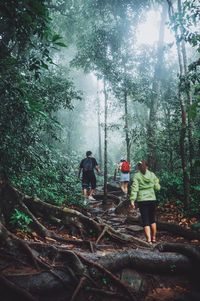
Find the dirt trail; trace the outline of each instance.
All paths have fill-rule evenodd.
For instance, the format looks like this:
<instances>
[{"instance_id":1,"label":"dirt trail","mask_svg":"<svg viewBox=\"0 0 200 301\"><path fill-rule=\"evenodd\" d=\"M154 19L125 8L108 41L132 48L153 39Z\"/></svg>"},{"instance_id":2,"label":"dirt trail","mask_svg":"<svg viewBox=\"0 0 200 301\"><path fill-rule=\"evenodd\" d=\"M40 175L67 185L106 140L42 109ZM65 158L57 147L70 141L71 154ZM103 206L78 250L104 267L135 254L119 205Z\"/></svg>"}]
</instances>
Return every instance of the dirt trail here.
<instances>
[{"instance_id":1,"label":"dirt trail","mask_svg":"<svg viewBox=\"0 0 200 301\"><path fill-rule=\"evenodd\" d=\"M55 287L59 292L61 300L66 300L66 292L71 300L85 300L108 301L127 300L150 301L156 300L171 301L200 301L200 292L198 286L198 262L200 264L200 253L194 245L198 246L200 240L196 233L197 241L192 241L177 235L173 235L166 231L158 231L157 244L151 245L146 243L143 231L139 219L139 214L137 210L130 211L128 203L123 201L120 189L110 192L106 205L102 205L103 194L101 190L97 192L95 201L89 201L86 206L57 207L43 202L41 200L22 195L19 191L9 186L5 186L4 197L5 204L9 204L10 198L5 199L12 192L12 202L21 199L33 210L33 204L40 214L37 219L48 235L44 237L34 231L26 232L17 230L13 235L2 225L3 232L7 237L8 245L2 244L0 269L3 274L2 282L10 286L10 282L6 282L9 278L15 285L12 293L1 282L0 290L6 295L5 301L10 301L10 296L17 292L27 297L27 291L33 294L24 300L33 300L33 296L42 301L54 301L55 297L51 293L53 276ZM168 216L172 212L159 210L159 217L166 221L174 221ZM48 279L45 275L47 298L43 297L44 284L43 273L44 268ZM85 290L82 285L86 278L91 291ZM35 273L39 288L36 294L35 290ZM178 227L183 237L186 230L182 227ZM63 279L68 285L68 289L62 285ZM62 267L62 275L56 276ZM191 254L195 257L197 263L191 258ZM27 271L30 279L27 285ZM79 276L74 283L75 275ZM173 208L173 215L177 214ZM170 247L166 242L172 243ZM90 295L90 299L84 298ZM20 282L23 277L24 283ZM94 281L94 270L96 277ZM122 298L121 293L125 291ZM50 221L45 217L50 217ZM192 237L190 232L188 236ZM13 244L10 244L10 238Z\"/></svg>"},{"instance_id":2,"label":"dirt trail","mask_svg":"<svg viewBox=\"0 0 200 301\"><path fill-rule=\"evenodd\" d=\"M200 293L198 289L198 284L190 278L180 275L157 275L141 272L126 271L126 275L124 278L122 273L120 277L125 281L126 281L133 286L135 282L140 282L149 287L149 293L144 297L144 301L155 301L159 300L166 301L199 301ZM131 210L129 209L120 214L115 213L116 204L109 198L106 206L102 206L102 200L101 200L91 201L88 204L87 209L90 213L92 217L100 219L105 223L113 227L114 229L141 239L145 240L143 229L139 223L134 225L129 223L127 217L139 214L138 210ZM157 234L157 243L178 243L200 245L200 241L190 241L180 236L171 234L166 231L159 230ZM133 246L129 245L124 245L114 244L102 238L102 246L100 242L97 252L99 256L104 256L104 255L114 251L127 250ZM161 220L166 221L165 215L161 215L158 209L157 215L160 216ZM133 278L131 284L131 276ZM121 200L122 196L120 196Z\"/></svg>"}]
</instances>

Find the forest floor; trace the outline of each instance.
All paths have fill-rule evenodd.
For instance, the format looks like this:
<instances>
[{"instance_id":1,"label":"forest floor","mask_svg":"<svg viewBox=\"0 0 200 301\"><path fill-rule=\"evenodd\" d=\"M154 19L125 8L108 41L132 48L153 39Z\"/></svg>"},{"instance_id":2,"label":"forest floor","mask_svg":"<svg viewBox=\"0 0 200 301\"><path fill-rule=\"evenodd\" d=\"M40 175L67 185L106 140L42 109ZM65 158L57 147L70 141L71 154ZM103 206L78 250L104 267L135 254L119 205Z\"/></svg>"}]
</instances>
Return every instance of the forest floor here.
<instances>
[{"instance_id":1,"label":"forest floor","mask_svg":"<svg viewBox=\"0 0 200 301\"><path fill-rule=\"evenodd\" d=\"M193 280L183 275L172 275L148 273L144 271L134 271L130 269L124 269L118 277L123 281L132 286L136 291L142 289L142 287L148 286L148 292L144 297L143 301L155 301L160 300L165 301L198 300L199 295L195 298L196 284L194 285ZM134 225L129 223L128 216L135 216L139 214L137 209L133 210L128 208L119 214L115 213L116 204L110 199L108 199L107 205L102 205L102 199L97 199L94 201L89 201L85 207L79 208L75 206L71 206L71 208L79 211L83 214L95 220L99 220L104 224L108 225L120 232L126 234L131 235L145 241L143 230L140 224L135 223ZM187 229L190 228L191 224L196 222L195 218L190 219L183 216L180 209L176 205L175 203L167 203L163 208L163 206L157 209L157 217L159 221L170 223L175 223ZM95 254L96 258L100 258L110 253L122 251L127 251L130 249L135 249L135 245L114 242L105 237L103 235L93 249L92 247L91 253ZM49 229L65 239L71 242L67 245L60 243L59 246L73 251L78 252L84 256L89 258L90 252L87 247L84 249L83 245L79 246L72 242L83 238L76 234L76 231L70 234L64 226L51 226ZM166 231L158 230L157 237L157 242L153 247L158 243L175 243L188 244L196 246L200 246L200 241L195 239L191 240L190 241L180 236L174 235ZM14 234L25 240L31 240L37 242L42 240L33 232L29 234L19 231ZM97 237L92 229L91 232L87 234L86 240L92 242L97 242ZM59 243L50 238L46 242L50 244L57 244ZM194 296L191 298L191 291L194 291ZM187 293L190 293L190 297L187 300ZM121 200L123 195L119 195ZM140 248L145 249L145 247Z\"/></svg>"}]
</instances>

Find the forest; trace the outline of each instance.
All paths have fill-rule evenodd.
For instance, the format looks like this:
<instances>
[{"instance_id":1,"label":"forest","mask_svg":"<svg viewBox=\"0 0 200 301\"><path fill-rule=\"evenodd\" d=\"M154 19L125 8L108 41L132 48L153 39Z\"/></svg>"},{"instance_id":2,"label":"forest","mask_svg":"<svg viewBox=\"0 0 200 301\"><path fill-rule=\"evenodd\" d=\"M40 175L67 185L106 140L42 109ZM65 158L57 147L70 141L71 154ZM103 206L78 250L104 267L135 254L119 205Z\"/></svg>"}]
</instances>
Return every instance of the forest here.
<instances>
[{"instance_id":1,"label":"forest","mask_svg":"<svg viewBox=\"0 0 200 301\"><path fill-rule=\"evenodd\" d=\"M0 301L129 301L200 301L199 279L200 257L200 2L196 0L0 0L0 92L1 96L0 111ZM147 165L147 172L153 172L159 180L161 189L156 192L156 210L157 240L149 243L145 238L146 233L140 209L131 202L132 191L143 159ZM96 160L99 170L95 171L97 185L91 199L83 185L80 164L89 150ZM120 184L119 162L124 160L130 162L128 190L126 195Z\"/></svg>"}]
</instances>

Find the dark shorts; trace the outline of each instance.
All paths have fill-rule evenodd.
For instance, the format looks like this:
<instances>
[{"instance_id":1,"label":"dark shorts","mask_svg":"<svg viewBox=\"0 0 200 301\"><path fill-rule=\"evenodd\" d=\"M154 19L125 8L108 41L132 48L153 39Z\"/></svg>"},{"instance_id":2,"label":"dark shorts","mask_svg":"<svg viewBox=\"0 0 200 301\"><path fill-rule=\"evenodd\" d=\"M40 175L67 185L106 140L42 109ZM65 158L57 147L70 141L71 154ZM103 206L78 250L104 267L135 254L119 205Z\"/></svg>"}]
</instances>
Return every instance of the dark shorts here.
<instances>
[{"instance_id":1,"label":"dark shorts","mask_svg":"<svg viewBox=\"0 0 200 301\"><path fill-rule=\"evenodd\" d=\"M139 208L141 215L143 227L148 226L149 226L154 223L155 223L155 214L157 202L155 201L138 201L137 204Z\"/></svg>"},{"instance_id":2,"label":"dark shorts","mask_svg":"<svg viewBox=\"0 0 200 301\"><path fill-rule=\"evenodd\" d=\"M93 171L86 171L88 172L83 172L82 179L82 188L85 189L90 189L88 188L95 189L96 187L96 179L95 175Z\"/></svg>"}]
</instances>

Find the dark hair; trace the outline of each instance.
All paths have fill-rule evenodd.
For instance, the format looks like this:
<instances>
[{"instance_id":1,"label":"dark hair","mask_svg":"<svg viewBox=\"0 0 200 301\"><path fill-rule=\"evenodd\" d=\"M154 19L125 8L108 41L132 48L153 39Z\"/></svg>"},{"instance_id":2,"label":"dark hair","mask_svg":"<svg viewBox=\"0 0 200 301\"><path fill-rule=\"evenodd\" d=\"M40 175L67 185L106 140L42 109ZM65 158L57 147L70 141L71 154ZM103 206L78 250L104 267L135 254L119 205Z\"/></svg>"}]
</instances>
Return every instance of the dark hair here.
<instances>
[{"instance_id":1,"label":"dark hair","mask_svg":"<svg viewBox=\"0 0 200 301\"><path fill-rule=\"evenodd\" d=\"M93 153L91 151L87 151L86 154L87 157L91 155Z\"/></svg>"},{"instance_id":2,"label":"dark hair","mask_svg":"<svg viewBox=\"0 0 200 301\"><path fill-rule=\"evenodd\" d=\"M147 162L144 160L140 160L142 161L138 162L137 167L139 171L143 174L145 174L148 166Z\"/></svg>"}]
</instances>

